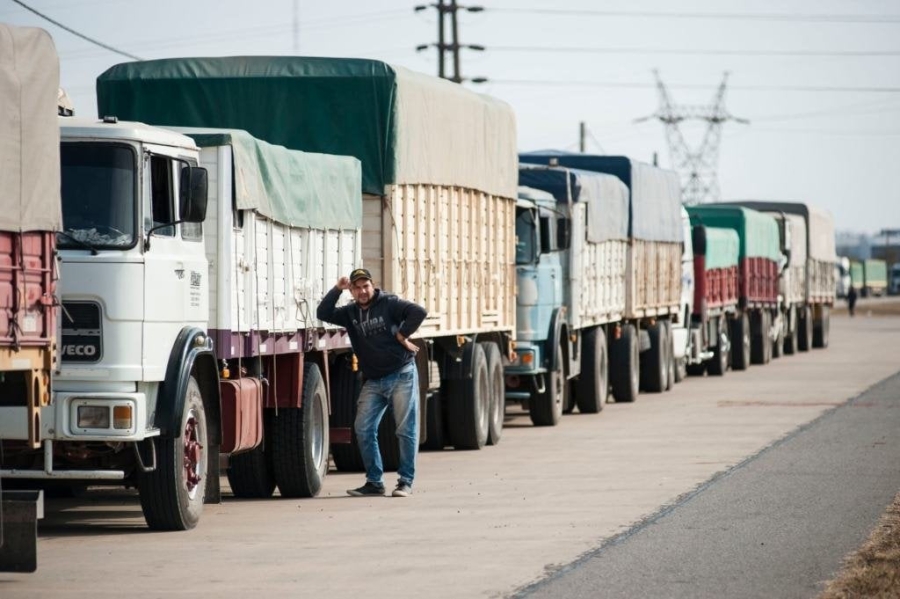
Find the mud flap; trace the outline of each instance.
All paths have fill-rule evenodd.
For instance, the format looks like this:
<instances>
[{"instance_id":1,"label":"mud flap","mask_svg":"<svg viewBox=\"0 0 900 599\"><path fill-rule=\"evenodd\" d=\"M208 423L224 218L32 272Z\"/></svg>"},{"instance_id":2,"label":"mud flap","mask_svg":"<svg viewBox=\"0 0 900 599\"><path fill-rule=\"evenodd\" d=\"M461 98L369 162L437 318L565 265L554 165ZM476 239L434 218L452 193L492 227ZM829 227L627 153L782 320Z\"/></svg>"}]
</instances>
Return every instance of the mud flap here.
<instances>
[{"instance_id":1,"label":"mud flap","mask_svg":"<svg viewBox=\"0 0 900 599\"><path fill-rule=\"evenodd\" d=\"M43 518L43 492L39 490L12 490L8 491L0 491L0 572L35 572L37 568L37 520Z\"/></svg>"}]
</instances>

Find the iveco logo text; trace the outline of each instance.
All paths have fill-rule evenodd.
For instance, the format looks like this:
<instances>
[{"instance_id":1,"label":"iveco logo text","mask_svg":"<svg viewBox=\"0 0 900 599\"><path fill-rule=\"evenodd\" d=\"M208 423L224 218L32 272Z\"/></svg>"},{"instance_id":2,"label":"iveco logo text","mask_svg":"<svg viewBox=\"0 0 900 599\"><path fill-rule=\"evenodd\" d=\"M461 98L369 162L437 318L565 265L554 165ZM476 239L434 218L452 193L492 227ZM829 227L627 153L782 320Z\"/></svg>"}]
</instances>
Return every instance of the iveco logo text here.
<instances>
[{"instance_id":1,"label":"iveco logo text","mask_svg":"<svg viewBox=\"0 0 900 599\"><path fill-rule=\"evenodd\" d=\"M62 351L62 356L84 356L91 357L96 355L98 347L90 345L64 345Z\"/></svg>"}]
</instances>

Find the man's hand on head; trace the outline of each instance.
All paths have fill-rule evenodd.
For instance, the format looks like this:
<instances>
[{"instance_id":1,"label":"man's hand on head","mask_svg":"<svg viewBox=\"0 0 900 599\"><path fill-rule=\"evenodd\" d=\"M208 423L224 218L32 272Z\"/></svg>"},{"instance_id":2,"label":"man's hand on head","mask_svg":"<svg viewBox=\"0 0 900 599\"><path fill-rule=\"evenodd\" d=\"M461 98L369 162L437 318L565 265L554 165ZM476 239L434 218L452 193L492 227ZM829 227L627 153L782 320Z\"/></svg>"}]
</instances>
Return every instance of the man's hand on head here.
<instances>
[{"instance_id":1,"label":"man's hand on head","mask_svg":"<svg viewBox=\"0 0 900 599\"><path fill-rule=\"evenodd\" d=\"M336 286L338 289L345 290L350 289L350 282L349 277L345 276L341 276L337 281Z\"/></svg>"}]
</instances>

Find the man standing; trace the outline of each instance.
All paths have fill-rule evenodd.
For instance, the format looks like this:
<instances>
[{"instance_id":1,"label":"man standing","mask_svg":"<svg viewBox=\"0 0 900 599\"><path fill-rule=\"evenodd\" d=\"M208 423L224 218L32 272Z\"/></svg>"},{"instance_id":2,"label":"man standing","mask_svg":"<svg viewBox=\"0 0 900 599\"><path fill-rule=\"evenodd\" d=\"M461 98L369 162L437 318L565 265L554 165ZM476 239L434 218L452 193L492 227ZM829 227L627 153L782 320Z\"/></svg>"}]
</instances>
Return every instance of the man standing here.
<instances>
[{"instance_id":1,"label":"man standing","mask_svg":"<svg viewBox=\"0 0 900 599\"><path fill-rule=\"evenodd\" d=\"M857 293L854 286L851 285L847 294L848 310L850 316L853 317L855 313L855 307L857 300Z\"/></svg>"},{"instance_id":2,"label":"man standing","mask_svg":"<svg viewBox=\"0 0 900 599\"><path fill-rule=\"evenodd\" d=\"M347 330L365 380L357 402L357 413L354 427L366 472L366 483L361 487L346 491L353 496L384 495L383 464L378 444L378 427L388 407L393 409L400 452L397 486L391 494L395 497L406 497L411 493L418 447L419 412L419 385L415 357L419 348L408 339L418 328L428 314L423 307L376 288L369 271L362 267L352 271L349 277L340 277L335 287L326 294L317 309L317 318L341 326ZM354 303L336 309L336 303L344 289L350 290Z\"/></svg>"}]
</instances>

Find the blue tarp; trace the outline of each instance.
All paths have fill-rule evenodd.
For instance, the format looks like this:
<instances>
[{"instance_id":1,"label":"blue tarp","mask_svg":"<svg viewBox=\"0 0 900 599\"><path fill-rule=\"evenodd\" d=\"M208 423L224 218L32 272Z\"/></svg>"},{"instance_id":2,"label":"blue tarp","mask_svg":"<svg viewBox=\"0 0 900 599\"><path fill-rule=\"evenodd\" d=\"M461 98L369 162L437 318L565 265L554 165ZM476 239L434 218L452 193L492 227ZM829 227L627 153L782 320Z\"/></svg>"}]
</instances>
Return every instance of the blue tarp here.
<instances>
[{"instance_id":1,"label":"blue tarp","mask_svg":"<svg viewBox=\"0 0 900 599\"><path fill-rule=\"evenodd\" d=\"M620 156L578 154L549 150L521 153L518 158L521 163L548 165L553 158L559 166L615 175L626 185L630 192L628 236L641 240L669 242L683 242L683 233L680 208L681 202L680 182L677 173Z\"/></svg>"}]
</instances>

